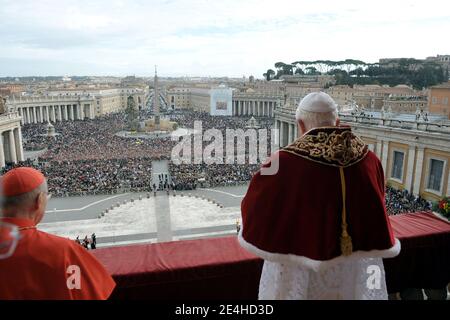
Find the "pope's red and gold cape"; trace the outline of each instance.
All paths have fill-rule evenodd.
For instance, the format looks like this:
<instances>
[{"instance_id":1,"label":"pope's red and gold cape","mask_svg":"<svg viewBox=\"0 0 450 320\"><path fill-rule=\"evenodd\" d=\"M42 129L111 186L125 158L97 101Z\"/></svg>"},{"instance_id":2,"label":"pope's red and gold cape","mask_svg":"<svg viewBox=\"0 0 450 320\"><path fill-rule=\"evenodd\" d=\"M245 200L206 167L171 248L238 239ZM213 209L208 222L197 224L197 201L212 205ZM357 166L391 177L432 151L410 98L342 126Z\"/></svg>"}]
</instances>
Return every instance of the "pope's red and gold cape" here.
<instances>
[{"instance_id":1,"label":"pope's red and gold cape","mask_svg":"<svg viewBox=\"0 0 450 320\"><path fill-rule=\"evenodd\" d=\"M325 127L311 130L291 144L275 153L262 168L268 168L278 161L278 173L271 175L264 175L261 170L254 175L241 205L242 219L242 228L239 235L239 241L243 247L266 260L282 262L294 262L315 269L340 261L344 258L379 257L394 257L400 252L400 242L394 238L385 207L385 186L383 168L378 158L358 136L354 135L350 127Z\"/></svg>"}]
</instances>

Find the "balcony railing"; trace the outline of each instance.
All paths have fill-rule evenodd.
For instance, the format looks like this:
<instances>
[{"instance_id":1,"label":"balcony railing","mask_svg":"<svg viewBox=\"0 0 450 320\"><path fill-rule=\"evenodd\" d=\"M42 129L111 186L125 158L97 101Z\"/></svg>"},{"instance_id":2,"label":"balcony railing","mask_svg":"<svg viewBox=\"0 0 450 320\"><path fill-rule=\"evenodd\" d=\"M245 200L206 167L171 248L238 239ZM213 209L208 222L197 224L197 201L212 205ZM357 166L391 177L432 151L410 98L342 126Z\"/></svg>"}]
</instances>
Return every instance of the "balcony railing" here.
<instances>
[{"instance_id":1,"label":"balcony railing","mask_svg":"<svg viewBox=\"0 0 450 320\"><path fill-rule=\"evenodd\" d=\"M241 248L236 237L226 237L151 244L122 246L100 249L91 252L106 266L118 285L111 298L118 299L257 299L259 282L263 264L262 260ZM445 288L450 281L450 223L430 213L416 213L399 215L390 217L395 236L400 240L402 247L400 255L394 258L384 260L388 290L391 294L409 288L423 288L440 289Z\"/></svg>"}]
</instances>

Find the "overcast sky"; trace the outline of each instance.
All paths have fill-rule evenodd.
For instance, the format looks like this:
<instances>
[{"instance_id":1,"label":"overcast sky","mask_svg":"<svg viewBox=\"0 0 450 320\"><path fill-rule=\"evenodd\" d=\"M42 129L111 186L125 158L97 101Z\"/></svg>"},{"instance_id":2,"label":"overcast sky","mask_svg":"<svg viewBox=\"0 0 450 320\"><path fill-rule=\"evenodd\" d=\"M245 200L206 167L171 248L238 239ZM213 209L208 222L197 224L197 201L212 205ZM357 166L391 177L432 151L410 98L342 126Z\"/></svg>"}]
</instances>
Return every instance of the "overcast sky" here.
<instances>
[{"instance_id":1,"label":"overcast sky","mask_svg":"<svg viewBox=\"0 0 450 320\"><path fill-rule=\"evenodd\" d=\"M321 59L336 60L348 58L360 59L369 62L375 62L382 57L412 57L419 58L439 54L450 54L450 0L407 1L399 0L338 0L292 0L165 0L0 0L0 76L51 75L128 75L147 76L153 73L154 65L158 65L159 73L163 76L228 76L237 77L253 75L259 77L277 61L290 62L301 60Z\"/></svg>"}]
</instances>

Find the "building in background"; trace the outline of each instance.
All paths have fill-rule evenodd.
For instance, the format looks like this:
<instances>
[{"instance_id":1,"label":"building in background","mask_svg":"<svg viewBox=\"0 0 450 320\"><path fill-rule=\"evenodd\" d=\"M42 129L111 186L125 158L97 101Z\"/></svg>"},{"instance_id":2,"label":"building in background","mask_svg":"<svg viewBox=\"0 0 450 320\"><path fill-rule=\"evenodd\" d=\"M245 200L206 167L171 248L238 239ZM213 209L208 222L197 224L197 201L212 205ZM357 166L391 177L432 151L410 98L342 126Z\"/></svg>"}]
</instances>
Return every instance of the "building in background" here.
<instances>
[{"instance_id":1,"label":"building in background","mask_svg":"<svg viewBox=\"0 0 450 320\"><path fill-rule=\"evenodd\" d=\"M0 95L0 168L4 167L6 163L7 164L11 164L16 163L24 160L24 155L22 141L22 136L20 122L20 115L16 112L10 112L6 106L5 108L5 103L4 99Z\"/></svg>"},{"instance_id":2,"label":"building in background","mask_svg":"<svg viewBox=\"0 0 450 320\"><path fill-rule=\"evenodd\" d=\"M0 96L5 97L10 96L15 94L19 94L24 91L25 91L25 89L24 85L20 84L10 84L6 83L8 84L0 84Z\"/></svg>"},{"instance_id":3,"label":"building in background","mask_svg":"<svg viewBox=\"0 0 450 320\"><path fill-rule=\"evenodd\" d=\"M92 119L100 116L119 112L125 110L127 103L127 99L131 96L135 101L136 106L140 109L144 108L148 95L148 90L137 88L118 88L90 89L86 88L84 89L69 89L46 91L45 94L37 94L21 96L13 96L8 99L7 106L18 113L22 118L22 124L77 120Z\"/></svg>"},{"instance_id":4,"label":"building in background","mask_svg":"<svg viewBox=\"0 0 450 320\"><path fill-rule=\"evenodd\" d=\"M428 100L429 106L428 108L430 113L443 115L450 119L450 107L449 103L450 97L450 81L444 84L434 86L429 89L429 96Z\"/></svg>"},{"instance_id":5,"label":"building in background","mask_svg":"<svg viewBox=\"0 0 450 320\"><path fill-rule=\"evenodd\" d=\"M428 112L428 97L424 95L416 96L401 96L389 95L384 101L383 105L385 110L389 110L394 112L405 113L416 113L417 111L421 111Z\"/></svg>"}]
</instances>

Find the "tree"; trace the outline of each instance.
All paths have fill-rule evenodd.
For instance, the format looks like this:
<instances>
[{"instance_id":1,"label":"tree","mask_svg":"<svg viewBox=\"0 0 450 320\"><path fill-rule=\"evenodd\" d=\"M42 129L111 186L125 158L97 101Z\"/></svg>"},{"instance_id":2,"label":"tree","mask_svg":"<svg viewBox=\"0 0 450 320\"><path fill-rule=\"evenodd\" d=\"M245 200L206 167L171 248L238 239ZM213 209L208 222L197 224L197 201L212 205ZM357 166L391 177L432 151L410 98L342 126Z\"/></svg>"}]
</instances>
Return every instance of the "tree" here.
<instances>
[{"instance_id":1,"label":"tree","mask_svg":"<svg viewBox=\"0 0 450 320\"><path fill-rule=\"evenodd\" d=\"M395 63L382 64L376 63L365 63L364 61L353 59L347 59L340 61L323 60L307 61L296 61L289 64L278 62L275 65L277 72L275 78L278 78L283 75L291 75L294 70L294 74L302 74L315 75L326 74L334 76L336 84L349 85L359 84L363 85L368 84L374 84L394 86L400 84L412 85L415 89L420 89L444 82L449 80L449 70L434 62L404 58L395 61Z\"/></svg>"},{"instance_id":2,"label":"tree","mask_svg":"<svg viewBox=\"0 0 450 320\"><path fill-rule=\"evenodd\" d=\"M303 75L306 73L300 68L296 68L295 73L295 74L299 75Z\"/></svg>"},{"instance_id":3,"label":"tree","mask_svg":"<svg viewBox=\"0 0 450 320\"><path fill-rule=\"evenodd\" d=\"M276 78L278 79L280 76L285 75L292 75L294 74L293 71L294 66L291 64L287 64L283 62L278 62L274 65L277 70Z\"/></svg>"},{"instance_id":4,"label":"tree","mask_svg":"<svg viewBox=\"0 0 450 320\"><path fill-rule=\"evenodd\" d=\"M275 75L275 71L271 69L268 69L263 75L266 79L268 81L272 80Z\"/></svg>"},{"instance_id":5,"label":"tree","mask_svg":"<svg viewBox=\"0 0 450 320\"><path fill-rule=\"evenodd\" d=\"M306 70L306 74L311 75L318 75L322 74L318 71L317 70L315 67L309 66L311 67L308 67L304 70Z\"/></svg>"}]
</instances>

